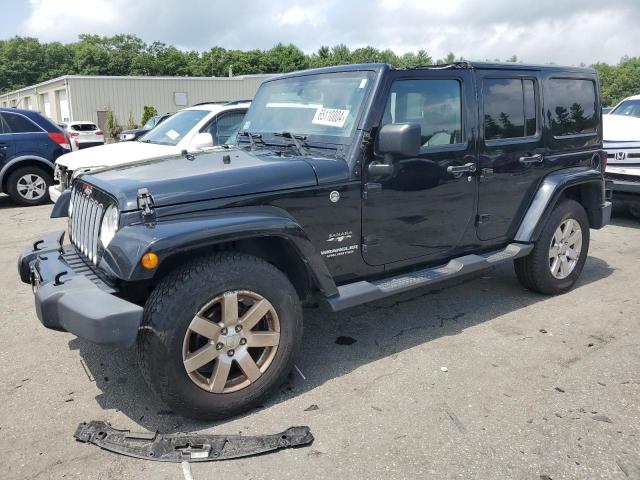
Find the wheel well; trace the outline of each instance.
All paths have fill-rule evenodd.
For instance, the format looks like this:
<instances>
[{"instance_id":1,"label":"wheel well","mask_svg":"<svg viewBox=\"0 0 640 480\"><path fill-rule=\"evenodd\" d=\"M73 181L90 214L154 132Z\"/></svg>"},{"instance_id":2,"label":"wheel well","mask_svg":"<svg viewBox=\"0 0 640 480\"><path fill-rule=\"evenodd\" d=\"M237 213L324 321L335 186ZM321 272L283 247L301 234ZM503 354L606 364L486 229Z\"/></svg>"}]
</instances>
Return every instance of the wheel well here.
<instances>
[{"instance_id":1,"label":"wheel well","mask_svg":"<svg viewBox=\"0 0 640 480\"><path fill-rule=\"evenodd\" d=\"M261 258L276 267L287 276L296 290L302 301L310 297L314 286L310 273L293 245L287 240L280 237L270 236L266 237L250 238L230 242L226 242L187 251L172 255L169 259L163 262L153 280L154 285L172 270L186 261L201 255L209 255L215 252L230 251L241 252Z\"/></svg>"},{"instance_id":2,"label":"wheel well","mask_svg":"<svg viewBox=\"0 0 640 480\"><path fill-rule=\"evenodd\" d=\"M14 163L10 165L4 173L2 179L2 191L6 193L8 179L13 172L20 168L31 166L40 168L46 171L52 175L54 170L53 164L50 165L44 162L32 159L25 159Z\"/></svg>"},{"instance_id":3,"label":"wheel well","mask_svg":"<svg viewBox=\"0 0 640 480\"><path fill-rule=\"evenodd\" d=\"M591 226L597 223L597 214L601 206L602 198L602 186L600 182L592 182L571 186L564 190L561 198L567 198L575 200L585 208Z\"/></svg>"}]
</instances>

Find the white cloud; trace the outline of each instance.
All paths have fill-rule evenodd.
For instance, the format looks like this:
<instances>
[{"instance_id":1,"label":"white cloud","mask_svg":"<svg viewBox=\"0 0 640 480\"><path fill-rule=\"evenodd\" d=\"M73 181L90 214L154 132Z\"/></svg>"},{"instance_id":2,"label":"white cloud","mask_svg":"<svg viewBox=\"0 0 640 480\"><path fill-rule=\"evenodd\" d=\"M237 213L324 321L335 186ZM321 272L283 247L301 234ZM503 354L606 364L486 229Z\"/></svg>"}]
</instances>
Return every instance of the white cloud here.
<instances>
[{"instance_id":1,"label":"white cloud","mask_svg":"<svg viewBox=\"0 0 640 480\"><path fill-rule=\"evenodd\" d=\"M66 39L68 32L77 32L79 26L85 29L83 33L91 33L96 29L110 30L119 20L118 10L119 4L124 2L104 0L30 0L30 16L23 22L24 34L35 36L43 40L53 40Z\"/></svg>"},{"instance_id":2,"label":"white cloud","mask_svg":"<svg viewBox=\"0 0 640 480\"><path fill-rule=\"evenodd\" d=\"M474 0L343 0L304 1L274 0L263 2L256 0L192 0L188 2L148 0L30 0L28 16L15 33L34 36L44 40L74 41L81 32L108 35L120 33L135 33L148 42L157 40L186 49L206 50L216 45L228 48L269 48L278 42L293 43L310 53L321 46L343 43L352 48L370 45L380 48L391 48L401 53L411 50L425 49L435 58L440 58L451 52L469 59L506 59L515 54L524 62L577 64L599 61L617 62L621 56L637 54L635 47L640 41L640 2L636 0L536 0L496 0L481 2Z\"/></svg>"}]
</instances>

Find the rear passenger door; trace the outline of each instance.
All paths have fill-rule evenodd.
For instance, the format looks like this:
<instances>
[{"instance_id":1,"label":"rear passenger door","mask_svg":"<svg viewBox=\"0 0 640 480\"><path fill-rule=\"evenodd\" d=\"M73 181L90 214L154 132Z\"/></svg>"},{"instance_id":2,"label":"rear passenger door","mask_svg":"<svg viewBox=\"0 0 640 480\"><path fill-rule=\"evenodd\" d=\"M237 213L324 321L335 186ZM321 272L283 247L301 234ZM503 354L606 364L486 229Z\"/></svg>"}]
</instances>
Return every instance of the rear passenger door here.
<instances>
[{"instance_id":1,"label":"rear passenger door","mask_svg":"<svg viewBox=\"0 0 640 480\"><path fill-rule=\"evenodd\" d=\"M480 240L499 242L513 236L542 176L544 176L547 168L544 159L544 145L541 126L540 75L535 71L485 71L479 73L478 84L480 103L481 135L479 158L479 172L477 234Z\"/></svg>"},{"instance_id":2,"label":"rear passenger door","mask_svg":"<svg viewBox=\"0 0 640 480\"><path fill-rule=\"evenodd\" d=\"M7 160L14 156L14 146L13 135L12 135L3 119L3 114L0 114L0 168L4 165Z\"/></svg>"},{"instance_id":3,"label":"rear passenger door","mask_svg":"<svg viewBox=\"0 0 640 480\"><path fill-rule=\"evenodd\" d=\"M25 116L17 113L4 112L3 116L6 124L13 135L14 146L16 155L34 155L46 157L49 152L51 142L46 132L32 121Z\"/></svg>"}]
</instances>

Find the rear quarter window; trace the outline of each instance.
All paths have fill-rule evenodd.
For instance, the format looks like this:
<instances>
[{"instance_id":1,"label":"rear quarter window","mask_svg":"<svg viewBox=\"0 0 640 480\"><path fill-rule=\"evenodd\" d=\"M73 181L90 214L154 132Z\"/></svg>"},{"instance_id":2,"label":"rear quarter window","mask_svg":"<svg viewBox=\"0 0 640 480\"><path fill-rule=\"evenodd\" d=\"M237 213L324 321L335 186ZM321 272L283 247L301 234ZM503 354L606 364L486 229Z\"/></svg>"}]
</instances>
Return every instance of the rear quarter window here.
<instances>
[{"instance_id":1,"label":"rear quarter window","mask_svg":"<svg viewBox=\"0 0 640 480\"><path fill-rule=\"evenodd\" d=\"M44 131L32 121L24 116L18 114L8 113L4 113L3 116L6 124L9 130L13 133L41 133Z\"/></svg>"},{"instance_id":2,"label":"rear quarter window","mask_svg":"<svg viewBox=\"0 0 640 480\"><path fill-rule=\"evenodd\" d=\"M595 81L587 79L551 78L548 83L546 116L553 135L556 139L566 137L581 135L593 135L597 133L598 115Z\"/></svg>"}]
</instances>

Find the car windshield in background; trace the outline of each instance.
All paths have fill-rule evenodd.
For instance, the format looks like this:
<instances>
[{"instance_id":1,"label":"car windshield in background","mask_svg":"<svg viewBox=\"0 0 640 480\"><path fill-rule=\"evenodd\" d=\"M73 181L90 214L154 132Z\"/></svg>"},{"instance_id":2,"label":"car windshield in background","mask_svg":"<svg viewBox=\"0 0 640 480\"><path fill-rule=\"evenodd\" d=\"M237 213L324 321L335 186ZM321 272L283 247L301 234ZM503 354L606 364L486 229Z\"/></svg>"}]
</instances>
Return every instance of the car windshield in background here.
<instances>
[{"instance_id":1,"label":"car windshield in background","mask_svg":"<svg viewBox=\"0 0 640 480\"><path fill-rule=\"evenodd\" d=\"M150 131L141 138L142 142L176 146L185 136L185 135L193 129L197 123L210 113L208 110L184 110L177 113Z\"/></svg>"},{"instance_id":2,"label":"car windshield in background","mask_svg":"<svg viewBox=\"0 0 640 480\"><path fill-rule=\"evenodd\" d=\"M154 116L150 118L149 118L142 128L148 130L152 129L157 123L159 118L161 117L157 116Z\"/></svg>"},{"instance_id":3,"label":"car windshield in background","mask_svg":"<svg viewBox=\"0 0 640 480\"><path fill-rule=\"evenodd\" d=\"M620 105L610 112L611 115L615 115L628 116L640 118L640 100L626 100L628 101L623 101Z\"/></svg>"},{"instance_id":4,"label":"car windshield in background","mask_svg":"<svg viewBox=\"0 0 640 480\"><path fill-rule=\"evenodd\" d=\"M93 124L73 124L72 126L71 124L71 129L75 131L93 131L97 130L97 126Z\"/></svg>"},{"instance_id":5,"label":"car windshield in background","mask_svg":"<svg viewBox=\"0 0 640 480\"><path fill-rule=\"evenodd\" d=\"M356 72L327 73L287 78L264 83L253 101L240 131L263 134L287 132L293 134L309 136L336 137L337 142L342 138L351 136L364 99L371 86L374 76L373 72L360 71Z\"/></svg>"}]
</instances>

